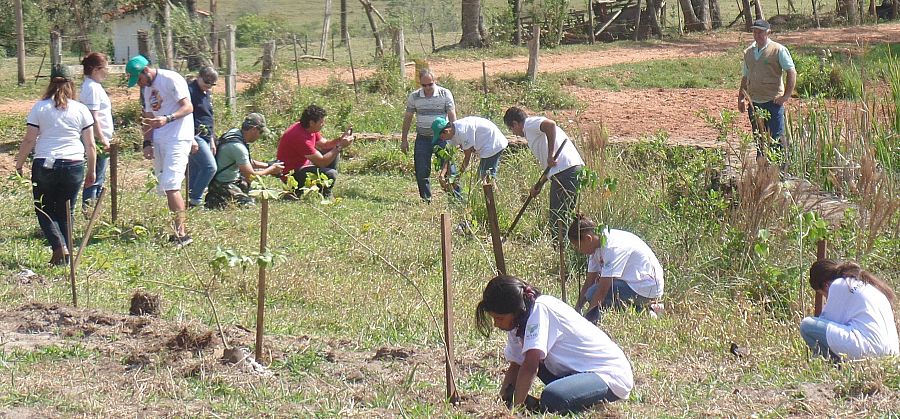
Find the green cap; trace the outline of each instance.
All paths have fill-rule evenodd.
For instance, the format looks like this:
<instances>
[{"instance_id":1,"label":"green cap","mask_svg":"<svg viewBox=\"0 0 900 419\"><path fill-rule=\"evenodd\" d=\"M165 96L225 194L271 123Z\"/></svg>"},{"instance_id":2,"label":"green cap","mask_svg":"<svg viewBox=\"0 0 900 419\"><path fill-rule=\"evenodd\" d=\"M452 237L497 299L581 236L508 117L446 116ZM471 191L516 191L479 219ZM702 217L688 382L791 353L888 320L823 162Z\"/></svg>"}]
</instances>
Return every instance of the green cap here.
<instances>
[{"instance_id":1,"label":"green cap","mask_svg":"<svg viewBox=\"0 0 900 419\"><path fill-rule=\"evenodd\" d=\"M270 134L270 130L266 126L266 121L264 116L258 113L249 113L245 118L242 125L242 129L248 129L252 127L258 127L262 136L267 136Z\"/></svg>"},{"instance_id":2,"label":"green cap","mask_svg":"<svg viewBox=\"0 0 900 419\"><path fill-rule=\"evenodd\" d=\"M433 140L435 141L440 139L440 134L450 123L445 117L439 117L434 120L432 124L432 128L434 135Z\"/></svg>"},{"instance_id":3,"label":"green cap","mask_svg":"<svg viewBox=\"0 0 900 419\"><path fill-rule=\"evenodd\" d=\"M129 75L129 78L127 86L132 87L136 85L138 81L139 76L143 71L146 66L149 65L149 61L143 55L138 55L131 58L126 65L126 71Z\"/></svg>"},{"instance_id":4,"label":"green cap","mask_svg":"<svg viewBox=\"0 0 900 419\"><path fill-rule=\"evenodd\" d=\"M68 81L72 81L73 79L72 73L68 66L60 64L56 64L52 66L50 74L51 79L56 78L62 78Z\"/></svg>"}]
</instances>

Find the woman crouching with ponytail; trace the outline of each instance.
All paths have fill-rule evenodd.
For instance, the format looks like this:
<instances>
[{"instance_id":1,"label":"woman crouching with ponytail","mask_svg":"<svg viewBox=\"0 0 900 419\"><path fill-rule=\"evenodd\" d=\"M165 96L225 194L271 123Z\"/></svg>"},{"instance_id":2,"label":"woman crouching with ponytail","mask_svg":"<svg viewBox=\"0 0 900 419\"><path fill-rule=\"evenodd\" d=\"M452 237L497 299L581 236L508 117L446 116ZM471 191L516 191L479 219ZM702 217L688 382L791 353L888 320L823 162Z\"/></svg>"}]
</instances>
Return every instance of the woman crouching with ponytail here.
<instances>
[{"instance_id":1,"label":"woman crouching with ponytail","mask_svg":"<svg viewBox=\"0 0 900 419\"><path fill-rule=\"evenodd\" d=\"M814 317L805 317L800 324L801 336L814 353L838 362L845 359L853 360L872 357L900 355L900 346L892 305L896 297L894 292L887 283L851 262L839 264L828 259L815 262L810 269L810 285L817 293L826 299L824 309Z\"/></svg>"},{"instance_id":2,"label":"woman crouching with ponytail","mask_svg":"<svg viewBox=\"0 0 900 419\"><path fill-rule=\"evenodd\" d=\"M531 410L565 413L581 411L597 403L614 401L627 398L633 386L632 366L620 347L613 342L607 334L586 320L567 304L551 296L543 295L535 288L513 276L500 275L489 281L476 308L476 326L483 335L489 336L493 326L509 333L504 356L510 362L501 386L501 398L511 407L524 405ZM536 375L545 385L540 401L527 395Z\"/></svg>"}]
</instances>

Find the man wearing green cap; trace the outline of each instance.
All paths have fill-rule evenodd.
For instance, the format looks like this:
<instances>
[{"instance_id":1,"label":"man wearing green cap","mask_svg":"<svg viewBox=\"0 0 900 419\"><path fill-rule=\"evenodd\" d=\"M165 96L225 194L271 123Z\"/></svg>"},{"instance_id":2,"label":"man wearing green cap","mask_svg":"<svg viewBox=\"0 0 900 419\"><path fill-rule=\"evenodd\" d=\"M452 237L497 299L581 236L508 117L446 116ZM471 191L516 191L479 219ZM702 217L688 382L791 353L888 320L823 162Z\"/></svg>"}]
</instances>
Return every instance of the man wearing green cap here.
<instances>
[{"instance_id":1,"label":"man wearing green cap","mask_svg":"<svg viewBox=\"0 0 900 419\"><path fill-rule=\"evenodd\" d=\"M145 57L139 55L130 59L126 66L126 71L129 75L128 86L139 85L143 90L143 116L141 122L144 135L143 152L145 158L153 160L154 172L159 182L157 189L159 193L166 196L169 209L175 213L175 233L169 240L179 247L189 244L193 241L186 233L185 220L185 204L180 192L194 136L193 108L187 83L181 75L173 71L152 68Z\"/></svg>"},{"instance_id":2,"label":"man wearing green cap","mask_svg":"<svg viewBox=\"0 0 900 419\"><path fill-rule=\"evenodd\" d=\"M450 122L443 118L437 118L432 125L435 140L446 141L448 145L454 145L463 150L464 156L460 171L464 173L470 162L473 154L477 153L480 159L478 174L480 179L489 176L496 177L501 154L506 148L508 144L507 138L494 123L487 119L475 116L469 116Z\"/></svg>"},{"instance_id":3,"label":"man wearing green cap","mask_svg":"<svg viewBox=\"0 0 900 419\"><path fill-rule=\"evenodd\" d=\"M216 156L216 164L219 168L209 186L205 203L206 207L212 209L225 207L230 204L246 205L253 203L252 198L248 195L250 182L254 176L279 175L284 167L283 163L277 161L270 164L251 159L248 145L269 134L265 119L260 113L250 113L245 118L240 129L234 128L228 131L218 139L218 150Z\"/></svg>"}]
</instances>

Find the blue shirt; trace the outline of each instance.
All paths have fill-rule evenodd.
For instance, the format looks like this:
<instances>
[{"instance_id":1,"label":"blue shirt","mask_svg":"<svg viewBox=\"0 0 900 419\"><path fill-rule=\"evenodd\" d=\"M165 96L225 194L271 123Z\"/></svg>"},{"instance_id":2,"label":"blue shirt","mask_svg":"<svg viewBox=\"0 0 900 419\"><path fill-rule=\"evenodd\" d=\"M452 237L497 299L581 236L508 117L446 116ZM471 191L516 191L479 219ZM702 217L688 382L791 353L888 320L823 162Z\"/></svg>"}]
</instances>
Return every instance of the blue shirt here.
<instances>
[{"instance_id":1,"label":"blue shirt","mask_svg":"<svg viewBox=\"0 0 900 419\"><path fill-rule=\"evenodd\" d=\"M201 89L197 80L195 78L188 86L193 107L194 130L195 134L200 135L201 130L198 128L202 125L207 126L207 132L200 136L208 141L210 141L214 132L214 121L211 94L205 92Z\"/></svg>"},{"instance_id":2,"label":"blue shirt","mask_svg":"<svg viewBox=\"0 0 900 419\"><path fill-rule=\"evenodd\" d=\"M778 55L779 64L784 71L790 70L795 68L795 66L791 56L787 48L783 46L782 47ZM758 61L761 56L763 51L769 46L769 41L762 48L758 48L755 41L751 46L753 49L754 55L754 59ZM742 75L745 77L749 75L749 69L746 63L742 63Z\"/></svg>"}]
</instances>

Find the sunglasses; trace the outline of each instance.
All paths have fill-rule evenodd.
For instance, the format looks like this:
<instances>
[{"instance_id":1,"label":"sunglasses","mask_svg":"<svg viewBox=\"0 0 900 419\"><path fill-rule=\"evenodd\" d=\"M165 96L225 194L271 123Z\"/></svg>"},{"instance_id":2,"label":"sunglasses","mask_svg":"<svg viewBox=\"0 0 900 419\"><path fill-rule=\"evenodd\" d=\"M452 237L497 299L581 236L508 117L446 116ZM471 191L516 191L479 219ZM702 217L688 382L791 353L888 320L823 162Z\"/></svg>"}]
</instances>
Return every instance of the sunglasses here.
<instances>
[{"instance_id":1,"label":"sunglasses","mask_svg":"<svg viewBox=\"0 0 900 419\"><path fill-rule=\"evenodd\" d=\"M202 80L204 81L202 82L208 86L216 86L216 82L211 82L206 80Z\"/></svg>"},{"instance_id":2,"label":"sunglasses","mask_svg":"<svg viewBox=\"0 0 900 419\"><path fill-rule=\"evenodd\" d=\"M429 87L434 85L433 81L432 83L424 83L420 85L424 87Z\"/></svg>"}]
</instances>

